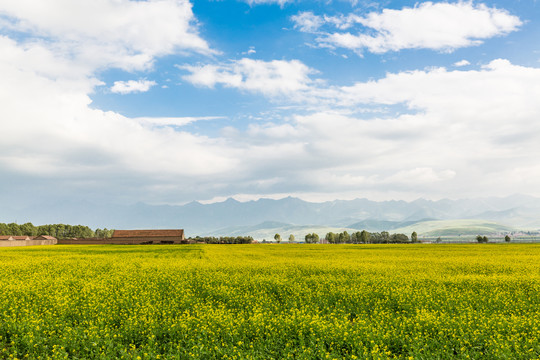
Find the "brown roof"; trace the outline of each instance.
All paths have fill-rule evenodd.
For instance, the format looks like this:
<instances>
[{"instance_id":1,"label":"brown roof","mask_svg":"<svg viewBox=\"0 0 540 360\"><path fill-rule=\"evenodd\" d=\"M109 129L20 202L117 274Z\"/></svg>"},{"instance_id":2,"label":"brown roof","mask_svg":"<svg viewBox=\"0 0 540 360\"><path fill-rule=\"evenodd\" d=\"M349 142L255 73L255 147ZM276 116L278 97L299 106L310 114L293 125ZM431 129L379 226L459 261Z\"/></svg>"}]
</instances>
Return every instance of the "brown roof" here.
<instances>
[{"instance_id":1,"label":"brown roof","mask_svg":"<svg viewBox=\"0 0 540 360\"><path fill-rule=\"evenodd\" d=\"M120 238L141 237L183 237L184 231L183 229L174 229L172 230L115 230L112 237L115 238Z\"/></svg>"},{"instance_id":2,"label":"brown roof","mask_svg":"<svg viewBox=\"0 0 540 360\"><path fill-rule=\"evenodd\" d=\"M31 239L27 236L20 236L6 235L2 235L1 237L0 235L0 240L28 240Z\"/></svg>"},{"instance_id":3,"label":"brown roof","mask_svg":"<svg viewBox=\"0 0 540 360\"><path fill-rule=\"evenodd\" d=\"M55 240L56 238L52 236L45 235L41 235L37 237L34 237L34 240Z\"/></svg>"}]
</instances>

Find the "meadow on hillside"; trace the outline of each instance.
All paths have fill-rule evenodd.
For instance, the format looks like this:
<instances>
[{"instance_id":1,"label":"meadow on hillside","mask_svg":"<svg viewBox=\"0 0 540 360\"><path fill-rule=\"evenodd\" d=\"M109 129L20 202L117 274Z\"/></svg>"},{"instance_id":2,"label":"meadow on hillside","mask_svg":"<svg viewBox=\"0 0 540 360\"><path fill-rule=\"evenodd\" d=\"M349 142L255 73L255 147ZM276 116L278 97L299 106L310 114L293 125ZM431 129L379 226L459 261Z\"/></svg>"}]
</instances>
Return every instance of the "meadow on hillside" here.
<instances>
[{"instance_id":1,"label":"meadow on hillside","mask_svg":"<svg viewBox=\"0 0 540 360\"><path fill-rule=\"evenodd\" d=\"M531 244L407 245L259 245L115 246L68 246L0 248L0 358L61 359L287 359L536 359L540 357L540 245Z\"/></svg>"}]
</instances>

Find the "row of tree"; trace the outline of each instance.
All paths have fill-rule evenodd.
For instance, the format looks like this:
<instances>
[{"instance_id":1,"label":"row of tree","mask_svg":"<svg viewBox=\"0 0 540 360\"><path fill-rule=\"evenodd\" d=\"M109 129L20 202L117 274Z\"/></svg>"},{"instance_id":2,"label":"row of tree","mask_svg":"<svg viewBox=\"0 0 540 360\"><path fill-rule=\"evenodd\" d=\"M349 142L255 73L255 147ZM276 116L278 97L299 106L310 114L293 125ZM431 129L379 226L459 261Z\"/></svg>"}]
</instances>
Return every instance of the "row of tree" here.
<instances>
[{"instance_id":1,"label":"row of tree","mask_svg":"<svg viewBox=\"0 0 540 360\"><path fill-rule=\"evenodd\" d=\"M366 244L370 243L374 244L387 243L385 244L394 243L414 243L418 242L417 232L413 232L410 239L407 235L399 233L391 234L386 231L380 232L370 232L363 230L350 234L346 231L339 233L330 232L326 234L325 239L328 243L335 244Z\"/></svg>"},{"instance_id":2,"label":"row of tree","mask_svg":"<svg viewBox=\"0 0 540 360\"><path fill-rule=\"evenodd\" d=\"M335 244L364 244L371 243L375 244L382 243L415 243L419 242L416 231L412 233L410 238L404 234L391 234L385 231L379 233L375 232L371 233L364 230L350 234L346 231L339 233L335 233L331 232L327 233L324 239L326 243ZM319 243L320 240L318 234L314 233L305 235L305 243L311 244L312 243ZM274 239L277 243L281 243L282 239L280 234L275 234ZM291 234L289 237L289 243L295 242L295 237Z\"/></svg>"},{"instance_id":3,"label":"row of tree","mask_svg":"<svg viewBox=\"0 0 540 360\"><path fill-rule=\"evenodd\" d=\"M187 240L193 240L199 242L203 242L207 244L250 244L255 240L250 236L225 237L202 237L198 236L194 238L190 238Z\"/></svg>"},{"instance_id":4,"label":"row of tree","mask_svg":"<svg viewBox=\"0 0 540 360\"><path fill-rule=\"evenodd\" d=\"M79 225L55 224L42 225L36 226L29 222L29 223L20 224L12 223L7 224L5 223L0 223L0 235L25 236L34 237L32 236L48 235L59 239L76 238L90 238L94 237L103 238L111 238L114 230L105 228L93 230L87 226Z\"/></svg>"}]
</instances>

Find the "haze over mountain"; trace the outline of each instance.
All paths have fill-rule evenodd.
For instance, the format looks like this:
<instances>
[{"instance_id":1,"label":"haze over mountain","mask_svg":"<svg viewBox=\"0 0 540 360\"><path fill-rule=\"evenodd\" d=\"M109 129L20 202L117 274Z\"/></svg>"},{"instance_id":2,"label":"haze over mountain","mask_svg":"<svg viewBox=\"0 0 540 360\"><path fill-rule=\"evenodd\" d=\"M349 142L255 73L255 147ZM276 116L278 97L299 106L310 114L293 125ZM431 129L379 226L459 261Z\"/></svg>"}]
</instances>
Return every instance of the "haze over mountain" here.
<instances>
[{"instance_id":1,"label":"haze over mountain","mask_svg":"<svg viewBox=\"0 0 540 360\"><path fill-rule=\"evenodd\" d=\"M15 210L4 207L0 211L0 220L4 222L12 221L25 222L30 221L35 224L56 223L84 224L92 227L125 228L185 228L187 236L204 235L234 235L255 233L262 229L288 229L292 232L297 231L325 231L331 228L377 231L414 227L419 221L470 219L492 221L504 228L535 230L540 229L540 199L531 196L516 195L502 198L492 197L488 198L434 201L422 199L410 202L402 201L371 201L367 199L338 200L319 203L309 202L297 198L289 197L278 200L266 199L243 202L230 198L223 202L204 204L193 202L181 206L163 205L151 205L140 203L126 206L99 204L88 202L63 202L44 204Z\"/></svg>"}]
</instances>

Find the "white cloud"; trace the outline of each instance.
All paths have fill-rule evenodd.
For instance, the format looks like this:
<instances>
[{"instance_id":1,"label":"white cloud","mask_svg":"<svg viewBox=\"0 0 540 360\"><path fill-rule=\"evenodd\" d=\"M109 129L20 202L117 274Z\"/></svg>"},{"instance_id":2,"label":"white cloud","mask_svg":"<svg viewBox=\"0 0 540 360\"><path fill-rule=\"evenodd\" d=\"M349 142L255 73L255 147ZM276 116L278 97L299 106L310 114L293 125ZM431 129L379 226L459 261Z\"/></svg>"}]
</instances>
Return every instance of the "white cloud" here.
<instances>
[{"instance_id":1,"label":"white cloud","mask_svg":"<svg viewBox=\"0 0 540 360\"><path fill-rule=\"evenodd\" d=\"M141 121L130 119L113 112L105 112L88 107L91 102L87 94L91 86L85 87L68 79L50 79L37 75L30 69L21 68L16 61L8 63L0 60L0 76L3 80L0 89L0 97L2 101L0 129L6 138L0 145L0 161L2 169L15 169L20 172L48 176L60 172L66 176L86 176L90 172L101 175L113 168L121 172L147 174L190 175L223 171L225 166L230 166L236 161L232 158L227 159L225 150L214 146L221 141L181 132L176 132L171 129L142 126ZM14 42L0 42L1 53L14 52ZM172 124L172 119L165 120L157 118L153 124ZM99 163L91 154L102 154ZM47 143L46 147L34 146L39 143Z\"/></svg>"},{"instance_id":2,"label":"white cloud","mask_svg":"<svg viewBox=\"0 0 540 360\"><path fill-rule=\"evenodd\" d=\"M470 62L464 59L464 60L459 61L454 63L453 65L456 67L461 67L470 65Z\"/></svg>"},{"instance_id":3,"label":"white cloud","mask_svg":"<svg viewBox=\"0 0 540 360\"><path fill-rule=\"evenodd\" d=\"M265 61L245 59L219 64L180 67L190 73L184 78L197 86L213 87L223 86L268 96L282 105L296 105L285 118L254 122L245 129L225 128L220 134L211 137L189 132L184 125L216 117L131 118L93 108L89 96L99 82L94 75L99 70L114 66L143 68L162 52L184 50L205 52L206 46L181 46L175 35L165 44L146 50L114 37L101 23L108 24L110 20L100 19L93 34L90 26L73 24L74 32L66 31L64 36L56 27L67 29L68 25L42 24L30 14L15 16L16 1L3 1L3 12L9 6L14 26L29 32L33 40L19 42L0 35L0 134L0 172L12 175L26 185L20 194L33 190L36 197L70 191L73 196L98 196L117 200L174 202L227 194L323 194L330 197L387 194L404 198L416 193L429 197L463 197L524 192L538 195L540 145L540 69L513 65L505 60L496 60L477 70L436 69L391 73L380 79L344 86L329 86L310 77L316 72L298 60ZM97 51L91 61L66 50L70 40L79 48L104 50L102 59ZM363 111L365 107L395 105L405 108L401 114L394 115ZM177 20L163 17L172 24L158 24L152 31L161 32L166 39ZM109 57L118 44L126 56L116 62ZM160 7L184 2L156 1L145 4ZM48 179L57 184L45 190L39 186ZM186 7L185 21L194 22L190 7ZM92 2L93 6L114 6L107 2ZM34 40L41 33L54 40ZM106 34L103 44L97 41L101 34ZM0 186L2 194L13 188ZM44 10L37 3L36 14ZM49 6L61 4L53 0ZM82 39L90 39L88 47Z\"/></svg>"},{"instance_id":4,"label":"white cloud","mask_svg":"<svg viewBox=\"0 0 540 360\"><path fill-rule=\"evenodd\" d=\"M529 179L540 177L536 160L540 155L540 105L536 100L540 95L540 69L513 65L505 60L494 60L479 70L449 71L443 68L390 74L376 81L362 82L349 87L311 89L321 102L330 103L350 110L367 105L404 105L410 113L394 116L366 115L358 117L334 111L317 111L307 115L297 116L285 122L251 124L246 133L230 133L231 138L248 142L243 163L251 173L283 179L270 188L276 193L282 193L285 187L306 193L325 192L343 194L386 191L400 197L406 197L412 194L429 194L433 197L474 197L488 195L509 195L518 190L533 194L539 194ZM509 176L517 173L531 176Z\"/></svg>"},{"instance_id":5,"label":"white cloud","mask_svg":"<svg viewBox=\"0 0 540 360\"><path fill-rule=\"evenodd\" d=\"M473 46L480 44L486 39L516 31L522 23L520 19L504 10L495 8L490 8L483 4L475 5L471 2L460 1L455 3L442 2L438 3L424 2L412 8L404 8L400 10L385 9L381 12L372 12L363 17L353 14L346 16L316 16L310 13L302 13L292 19L300 30L310 32L317 30L324 24L330 25L342 31L358 25L362 27L371 29L370 31L344 32L331 31L320 34L317 40L320 46L333 48L340 47L350 49L360 53L364 50L376 53L422 48L444 51L451 51L458 48Z\"/></svg>"},{"instance_id":6,"label":"white cloud","mask_svg":"<svg viewBox=\"0 0 540 360\"><path fill-rule=\"evenodd\" d=\"M104 85L94 76L98 72L115 66L126 70L147 69L157 56L185 52L212 53L207 44L197 33L196 24L189 2L180 0L130 1L125 0L77 1L52 0L46 3L7 0L0 2L3 25L9 26L13 33L22 34L19 41L0 35L0 119L0 132L7 140L0 142L0 168L3 175L12 174L26 184L24 193L37 198L44 197L94 195L103 199L110 196L127 198L144 190L156 194L181 181L185 192L191 192L201 182L184 180L202 175L222 174L236 163L235 149L221 149L224 139L213 139L175 130L169 125L184 125L199 119L156 119L152 120L130 119L114 112L106 112L93 108L89 96L97 85ZM117 82L113 90L122 92L148 89L153 81ZM53 184L44 192L40 190L46 179L54 179ZM4 195L14 187L5 187L0 195Z\"/></svg>"},{"instance_id":7,"label":"white cloud","mask_svg":"<svg viewBox=\"0 0 540 360\"><path fill-rule=\"evenodd\" d=\"M174 202L196 198L211 198L219 194L310 194L316 198L349 197L359 194L408 198L415 194L431 197L463 197L513 193L516 189L533 194L538 192L534 179L540 177L536 159L540 158L540 103L540 69L513 65L505 60L496 60L477 70L448 70L443 68L390 74L378 80L358 83L347 87L326 87L321 83L309 79L310 69L301 63L283 62L240 61L194 69L194 83L206 86L222 85L271 96L286 94L284 102L305 101L304 97L310 96L325 106L344 111L319 110L272 122L254 122L245 130L224 131L220 136L206 137L182 130L182 125L214 117L142 118L131 119L112 112L105 112L90 108L89 94L95 85L91 78L84 80L61 72L48 74L48 64L38 64L29 56L37 50L0 36L0 116L0 130L4 137L0 145L0 169L39 181L50 177L63 189L73 189L74 193L94 187L101 196L125 197L130 199ZM404 104L409 113L390 116L367 112L360 116L349 115L365 106L391 105ZM48 54L43 59L56 60L56 55L44 49L38 50ZM208 78L198 76L201 69L210 69Z\"/></svg>"},{"instance_id":8,"label":"white cloud","mask_svg":"<svg viewBox=\"0 0 540 360\"><path fill-rule=\"evenodd\" d=\"M242 51L242 55L251 55L256 53L255 46L250 46L248 50L243 52Z\"/></svg>"},{"instance_id":9,"label":"white cloud","mask_svg":"<svg viewBox=\"0 0 540 360\"><path fill-rule=\"evenodd\" d=\"M213 65L204 65L194 66L190 65L180 66L178 67L191 73L183 77L183 79L197 86L212 87L220 84L226 87L237 88L241 90L256 92L271 96L277 96L290 94L309 89L309 84L313 82L308 76L316 71L314 71L298 60L284 61L286 60L275 60L267 62L260 60L255 60L247 58L223 64Z\"/></svg>"},{"instance_id":10,"label":"white cloud","mask_svg":"<svg viewBox=\"0 0 540 360\"><path fill-rule=\"evenodd\" d=\"M31 35L29 42L35 41L63 56L89 68L89 72L98 67L117 67L128 70L144 69L151 66L154 57L181 51L204 53L212 53L207 44L198 34L190 2L186 0L152 0L148 1L106 0L99 1L89 0L52 0L45 2L37 2L30 0L5 0L0 3L0 11L15 30Z\"/></svg>"},{"instance_id":11,"label":"white cloud","mask_svg":"<svg viewBox=\"0 0 540 360\"><path fill-rule=\"evenodd\" d=\"M307 11L306 12L302 12L297 15L291 16L291 20L296 24L293 26L303 32L315 32L324 24L324 20L319 16L314 15L313 12Z\"/></svg>"},{"instance_id":12,"label":"white cloud","mask_svg":"<svg viewBox=\"0 0 540 360\"><path fill-rule=\"evenodd\" d=\"M113 85L110 90L114 93L125 94L141 92L146 92L153 86L157 84L155 81L143 80L131 80L127 81L115 81Z\"/></svg>"},{"instance_id":13,"label":"white cloud","mask_svg":"<svg viewBox=\"0 0 540 360\"><path fill-rule=\"evenodd\" d=\"M255 5L270 4L277 4L282 7L287 3L292 2L293 2L293 0L243 0L246 2L251 6Z\"/></svg>"}]
</instances>

